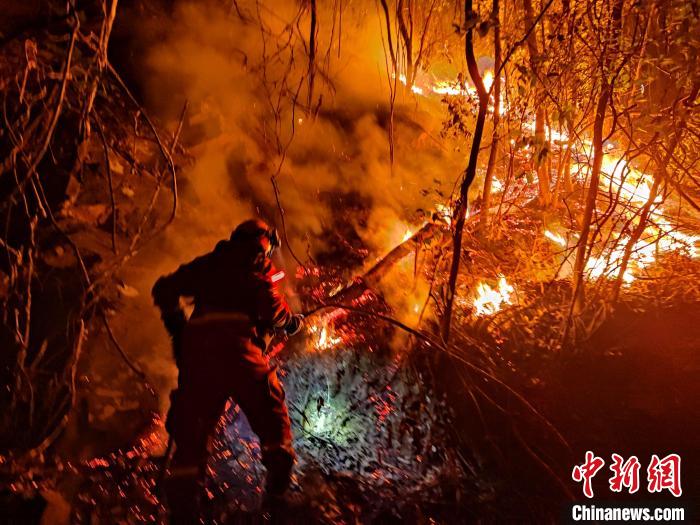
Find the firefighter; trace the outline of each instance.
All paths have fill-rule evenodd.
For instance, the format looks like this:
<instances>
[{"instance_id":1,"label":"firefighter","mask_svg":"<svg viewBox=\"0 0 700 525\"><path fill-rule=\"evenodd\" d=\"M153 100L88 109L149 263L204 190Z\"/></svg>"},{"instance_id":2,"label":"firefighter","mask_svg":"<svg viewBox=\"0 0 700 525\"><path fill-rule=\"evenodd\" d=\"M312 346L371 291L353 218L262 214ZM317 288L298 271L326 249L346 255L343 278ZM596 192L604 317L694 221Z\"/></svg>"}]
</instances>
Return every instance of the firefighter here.
<instances>
[{"instance_id":1,"label":"firefighter","mask_svg":"<svg viewBox=\"0 0 700 525\"><path fill-rule=\"evenodd\" d=\"M274 370L262 355L274 331L283 331L292 336L302 327L303 316L293 314L277 287L271 256L280 243L276 230L259 220L248 220L239 225L228 240L220 241L213 251L179 267L175 273L160 278L153 287L152 295L173 342L175 358L179 371L178 387L171 395L171 406L165 423L175 448L165 489L174 521L180 518L188 522L197 510L196 495L203 480L208 454L208 442L229 398L239 405L260 441L263 462L267 469L266 494L268 501L281 498L288 486L295 457L293 449L290 422L281 385ZM194 298L194 311L188 321L181 307L182 297Z\"/></svg>"}]
</instances>

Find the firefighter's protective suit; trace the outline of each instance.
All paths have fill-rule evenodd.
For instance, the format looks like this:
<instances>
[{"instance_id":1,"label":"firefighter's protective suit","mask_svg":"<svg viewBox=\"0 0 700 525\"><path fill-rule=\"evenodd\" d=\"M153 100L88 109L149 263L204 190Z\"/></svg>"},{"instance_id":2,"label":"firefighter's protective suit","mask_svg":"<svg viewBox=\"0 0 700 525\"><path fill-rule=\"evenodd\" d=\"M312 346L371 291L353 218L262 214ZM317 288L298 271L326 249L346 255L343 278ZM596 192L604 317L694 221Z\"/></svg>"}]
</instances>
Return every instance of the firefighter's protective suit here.
<instances>
[{"instance_id":1,"label":"firefighter's protective suit","mask_svg":"<svg viewBox=\"0 0 700 525\"><path fill-rule=\"evenodd\" d=\"M160 308L165 325L171 335L179 374L178 388L171 395L171 405L166 424L175 445L171 468L172 476L169 494L171 508L189 505L184 500L193 490L193 483L203 480L208 454L208 442L229 398L239 405L260 440L264 465L267 469L267 496L281 495L288 486L295 456L292 448L290 422L284 398L284 392L275 371L262 356L273 330L283 330L292 335L300 329L303 317L293 314L278 289L270 256L279 241L275 231L260 221L251 220L241 224L227 240L219 242L212 252L183 265L174 273L158 279L152 292L156 305ZM179 303L182 297L193 297L195 310L187 322Z\"/></svg>"}]
</instances>

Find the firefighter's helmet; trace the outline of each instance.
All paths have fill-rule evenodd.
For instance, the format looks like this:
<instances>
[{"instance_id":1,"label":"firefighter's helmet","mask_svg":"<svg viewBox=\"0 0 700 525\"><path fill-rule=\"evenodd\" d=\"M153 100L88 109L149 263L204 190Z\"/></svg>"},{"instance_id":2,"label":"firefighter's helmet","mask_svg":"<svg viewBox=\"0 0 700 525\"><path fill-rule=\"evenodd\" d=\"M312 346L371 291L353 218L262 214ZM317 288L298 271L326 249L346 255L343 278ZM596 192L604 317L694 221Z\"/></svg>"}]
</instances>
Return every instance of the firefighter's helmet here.
<instances>
[{"instance_id":1,"label":"firefighter's helmet","mask_svg":"<svg viewBox=\"0 0 700 525\"><path fill-rule=\"evenodd\" d=\"M269 257L275 249L279 248L281 244L280 238L276 228L270 226L262 220L256 219L251 219L243 222L231 233L231 241L241 241L247 243L254 243L265 255Z\"/></svg>"}]
</instances>

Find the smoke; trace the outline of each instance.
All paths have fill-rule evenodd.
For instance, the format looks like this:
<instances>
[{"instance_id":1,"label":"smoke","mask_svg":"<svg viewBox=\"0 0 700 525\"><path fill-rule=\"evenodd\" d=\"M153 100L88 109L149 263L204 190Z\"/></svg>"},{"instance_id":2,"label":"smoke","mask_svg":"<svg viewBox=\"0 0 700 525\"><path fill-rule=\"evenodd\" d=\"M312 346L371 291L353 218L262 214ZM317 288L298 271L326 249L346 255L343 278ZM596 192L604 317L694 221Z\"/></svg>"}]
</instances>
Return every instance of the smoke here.
<instances>
[{"instance_id":1,"label":"smoke","mask_svg":"<svg viewBox=\"0 0 700 525\"><path fill-rule=\"evenodd\" d=\"M438 203L445 203L464 165L463 155L455 145L438 137L445 114L440 100L420 101L400 89L393 121L395 144L393 165L389 154L389 81L379 14L373 4L343 6L341 36L339 12L328 5L319 5L316 65L313 92L309 95L308 39L310 16L295 1L273 3L236 2L231 9L216 4L179 2L167 18L141 20L136 30L141 39L144 87L147 108L170 129L175 129L185 100L188 106L181 139L193 161L179 172L180 206L176 220L160 238L141 251L124 273L125 281L139 291L139 297L126 299L121 316L135 320L151 334L147 337L135 332L122 334L125 346L144 359L146 369L160 385L174 385L175 373L162 329L150 303L150 288L160 275L174 271L178 265L210 250L240 222L251 217L260 217L282 228L272 177L276 178L288 238L295 255L304 260L327 249L328 231L338 224L337 195L357 194L367 213L344 216L369 249L368 265L402 241L408 232L417 230ZM414 280L411 261L406 268L382 282L382 291L403 319L415 321L428 289ZM280 263L292 277L297 265L285 248ZM286 279L288 295L294 297L293 278Z\"/></svg>"},{"instance_id":2,"label":"smoke","mask_svg":"<svg viewBox=\"0 0 700 525\"><path fill-rule=\"evenodd\" d=\"M430 209L437 202L433 189L444 181L445 190L459 173L462 161L458 154L452 167L434 139L441 121L425 111L419 112L417 102L409 97L397 109L394 119L396 146L394 166L390 162L388 137L389 113L388 78L378 14L374 10L350 5L343 9L341 38L337 10L319 5L316 68L313 92L309 100L308 69L309 12L300 12L297 2L275 3L274 9L253 3L240 2L229 13L220 6L192 3L180 3L147 52L149 106L157 108L163 120L174 122L184 100L190 101L185 139L195 162L181 174L183 209L171 235L185 239L194 234L203 242L174 244L191 253L229 231L239 220L256 214L281 227L271 176L276 175L289 241L299 257L324 249L323 231L333 224L334 209L323 196L335 193L359 192L371 210L367 225L356 225L367 246L380 253L390 247L395 224L419 224L416 209ZM196 254L181 253L181 260Z\"/></svg>"}]
</instances>

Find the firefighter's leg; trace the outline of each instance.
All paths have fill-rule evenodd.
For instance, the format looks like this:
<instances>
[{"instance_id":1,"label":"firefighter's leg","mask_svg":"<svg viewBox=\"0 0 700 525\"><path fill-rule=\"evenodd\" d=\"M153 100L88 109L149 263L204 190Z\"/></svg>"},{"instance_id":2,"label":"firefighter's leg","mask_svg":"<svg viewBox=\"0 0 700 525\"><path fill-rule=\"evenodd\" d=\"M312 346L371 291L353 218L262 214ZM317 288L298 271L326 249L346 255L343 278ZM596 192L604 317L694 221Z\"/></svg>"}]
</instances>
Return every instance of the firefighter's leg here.
<instances>
[{"instance_id":1,"label":"firefighter's leg","mask_svg":"<svg viewBox=\"0 0 700 525\"><path fill-rule=\"evenodd\" d=\"M188 399L189 393L181 387L171 394L171 405L166 422L166 427L174 444L175 448L168 475L164 484L169 510L170 522L174 524L191 522L195 523L198 505L197 497L200 477L194 450L198 448L195 443L203 438L195 435L197 426L194 420L193 413L188 409L191 404ZM190 429L189 436L187 430Z\"/></svg>"},{"instance_id":2,"label":"firefighter's leg","mask_svg":"<svg viewBox=\"0 0 700 525\"><path fill-rule=\"evenodd\" d=\"M225 406L226 398L222 396L213 397L202 391L189 394L184 391L182 406L172 424L173 430L172 436L175 444L175 451L172 462L173 470L180 467L196 467L203 472L208 458L208 451L207 447L209 438L213 433Z\"/></svg>"},{"instance_id":3,"label":"firefighter's leg","mask_svg":"<svg viewBox=\"0 0 700 525\"><path fill-rule=\"evenodd\" d=\"M270 370L265 374L258 375L244 390L235 396L236 400L248 419L252 429L258 436L260 440L264 465L267 470L267 477L266 488L268 496L282 495L289 486L295 456L292 446L291 426L285 402L285 397L283 389L274 370Z\"/></svg>"},{"instance_id":4,"label":"firefighter's leg","mask_svg":"<svg viewBox=\"0 0 700 525\"><path fill-rule=\"evenodd\" d=\"M198 499L202 491L208 454L207 446L209 438L213 433L225 403L225 397L212 395L211 390L204 388L193 388L186 386L177 390L171 398L172 404L168 417L167 425L174 443L175 447L168 478L165 483L166 493L173 523L193 523L198 513Z\"/></svg>"}]
</instances>

